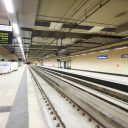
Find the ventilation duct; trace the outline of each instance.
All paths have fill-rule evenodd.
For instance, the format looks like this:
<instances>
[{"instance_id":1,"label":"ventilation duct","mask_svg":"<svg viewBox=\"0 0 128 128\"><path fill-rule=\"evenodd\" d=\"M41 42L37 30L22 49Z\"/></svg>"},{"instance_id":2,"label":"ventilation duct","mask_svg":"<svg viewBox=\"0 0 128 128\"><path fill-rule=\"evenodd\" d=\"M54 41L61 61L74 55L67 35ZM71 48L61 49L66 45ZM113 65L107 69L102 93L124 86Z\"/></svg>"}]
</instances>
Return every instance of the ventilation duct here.
<instances>
[{"instance_id":1,"label":"ventilation duct","mask_svg":"<svg viewBox=\"0 0 128 128\"><path fill-rule=\"evenodd\" d=\"M116 30L116 33L128 33L128 22L127 22L123 24L122 24L118 26L117 26L115 30Z\"/></svg>"},{"instance_id":2,"label":"ventilation duct","mask_svg":"<svg viewBox=\"0 0 128 128\"><path fill-rule=\"evenodd\" d=\"M69 50L67 49L63 49L59 51L58 50L58 55L69 55Z\"/></svg>"}]
</instances>

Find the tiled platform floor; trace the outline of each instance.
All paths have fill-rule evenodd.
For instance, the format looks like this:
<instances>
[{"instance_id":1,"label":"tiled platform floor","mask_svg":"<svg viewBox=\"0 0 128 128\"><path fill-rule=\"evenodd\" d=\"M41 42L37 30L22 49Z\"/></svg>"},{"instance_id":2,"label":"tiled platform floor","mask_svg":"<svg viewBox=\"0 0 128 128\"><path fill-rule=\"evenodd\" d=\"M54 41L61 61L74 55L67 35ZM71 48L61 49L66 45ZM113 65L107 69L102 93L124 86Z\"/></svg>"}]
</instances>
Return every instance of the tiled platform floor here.
<instances>
[{"instance_id":1,"label":"tiled platform floor","mask_svg":"<svg viewBox=\"0 0 128 128\"><path fill-rule=\"evenodd\" d=\"M42 118L42 116L36 95L36 93L34 89L34 84L29 71L28 72L27 66L23 66L18 69L18 71L13 72L9 74L1 75L0 76L0 128L45 128L44 125Z\"/></svg>"}]
</instances>

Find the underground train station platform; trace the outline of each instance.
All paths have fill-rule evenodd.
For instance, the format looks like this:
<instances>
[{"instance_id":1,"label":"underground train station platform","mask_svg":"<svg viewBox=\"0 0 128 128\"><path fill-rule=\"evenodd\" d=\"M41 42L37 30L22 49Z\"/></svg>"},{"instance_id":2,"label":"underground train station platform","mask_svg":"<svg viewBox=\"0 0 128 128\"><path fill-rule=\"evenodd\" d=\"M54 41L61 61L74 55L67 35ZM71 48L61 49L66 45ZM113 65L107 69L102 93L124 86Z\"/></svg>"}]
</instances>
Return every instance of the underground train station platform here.
<instances>
[{"instance_id":1,"label":"underground train station platform","mask_svg":"<svg viewBox=\"0 0 128 128\"><path fill-rule=\"evenodd\" d=\"M17 71L14 71L10 73L0 75L0 128L36 128L34 127L43 128L61 127L74 128L85 128L86 125L89 128L97 127L103 128L106 126L108 127L123 126L124 128L127 127L127 113L128 109L127 100L128 95L127 94L127 90L121 90L121 88L111 87L113 85L110 80L107 84L111 84L111 86L106 86L101 78L97 82L99 83L94 83L95 81L93 80L95 75L91 78L90 76L90 81L86 78L88 73L83 71L64 69L53 68L44 66L32 66L24 65L19 67ZM120 82L128 78L125 76L116 76L120 79L119 83L113 83L117 86L121 86ZM127 81L125 81L125 85L121 84L127 89ZM97 76L101 76L97 72ZM84 74L86 77L82 78ZM95 88L90 87L93 85ZM77 71L77 77L75 75ZM93 118L97 116L97 119ZM120 124L117 124L119 120ZM98 92L99 89L101 93Z\"/></svg>"},{"instance_id":2,"label":"underground train station platform","mask_svg":"<svg viewBox=\"0 0 128 128\"><path fill-rule=\"evenodd\" d=\"M0 128L128 128L128 0L0 0Z\"/></svg>"}]
</instances>

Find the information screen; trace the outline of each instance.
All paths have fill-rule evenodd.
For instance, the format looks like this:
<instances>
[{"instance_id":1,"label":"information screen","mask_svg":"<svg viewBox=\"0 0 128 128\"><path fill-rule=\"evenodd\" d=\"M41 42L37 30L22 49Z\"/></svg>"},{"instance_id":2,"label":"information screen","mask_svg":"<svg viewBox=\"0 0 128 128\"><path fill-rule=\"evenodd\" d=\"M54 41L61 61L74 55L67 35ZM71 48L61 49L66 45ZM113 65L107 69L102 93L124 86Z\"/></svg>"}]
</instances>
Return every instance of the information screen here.
<instances>
[{"instance_id":1,"label":"information screen","mask_svg":"<svg viewBox=\"0 0 128 128\"><path fill-rule=\"evenodd\" d=\"M8 33L0 32L0 42L3 43L8 43L10 41L8 40L9 36Z\"/></svg>"},{"instance_id":2,"label":"information screen","mask_svg":"<svg viewBox=\"0 0 128 128\"><path fill-rule=\"evenodd\" d=\"M10 32L0 31L0 44L11 44L12 42L12 32Z\"/></svg>"}]
</instances>

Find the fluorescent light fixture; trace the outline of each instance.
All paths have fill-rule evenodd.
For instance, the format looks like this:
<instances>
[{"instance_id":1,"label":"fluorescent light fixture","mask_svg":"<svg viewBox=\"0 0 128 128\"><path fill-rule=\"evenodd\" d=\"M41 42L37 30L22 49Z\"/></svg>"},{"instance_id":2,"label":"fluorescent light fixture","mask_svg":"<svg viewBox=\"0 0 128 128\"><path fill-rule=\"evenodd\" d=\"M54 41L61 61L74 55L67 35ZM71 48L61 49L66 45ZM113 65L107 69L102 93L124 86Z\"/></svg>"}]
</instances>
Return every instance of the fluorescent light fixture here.
<instances>
[{"instance_id":1,"label":"fluorescent light fixture","mask_svg":"<svg viewBox=\"0 0 128 128\"><path fill-rule=\"evenodd\" d=\"M98 26L93 27L91 30L87 31L89 32L98 32L104 28L105 27Z\"/></svg>"},{"instance_id":2,"label":"fluorescent light fixture","mask_svg":"<svg viewBox=\"0 0 128 128\"><path fill-rule=\"evenodd\" d=\"M24 61L26 59L24 53L23 55Z\"/></svg>"},{"instance_id":3,"label":"fluorescent light fixture","mask_svg":"<svg viewBox=\"0 0 128 128\"><path fill-rule=\"evenodd\" d=\"M63 23L61 23L51 22L49 29L58 30L62 27Z\"/></svg>"},{"instance_id":4,"label":"fluorescent light fixture","mask_svg":"<svg viewBox=\"0 0 128 128\"><path fill-rule=\"evenodd\" d=\"M24 51L22 46L21 51L24 56Z\"/></svg>"},{"instance_id":5,"label":"fluorescent light fixture","mask_svg":"<svg viewBox=\"0 0 128 128\"><path fill-rule=\"evenodd\" d=\"M103 51L99 51L102 52L106 52L111 50L101 50Z\"/></svg>"},{"instance_id":6,"label":"fluorescent light fixture","mask_svg":"<svg viewBox=\"0 0 128 128\"><path fill-rule=\"evenodd\" d=\"M97 52L92 52L88 54L93 54Z\"/></svg>"},{"instance_id":7,"label":"fluorescent light fixture","mask_svg":"<svg viewBox=\"0 0 128 128\"><path fill-rule=\"evenodd\" d=\"M24 51L22 46L21 51L22 55L24 59L26 59L25 56Z\"/></svg>"},{"instance_id":8,"label":"fluorescent light fixture","mask_svg":"<svg viewBox=\"0 0 128 128\"><path fill-rule=\"evenodd\" d=\"M114 49L115 50L123 49L128 48L128 47L123 47Z\"/></svg>"},{"instance_id":9,"label":"fluorescent light fixture","mask_svg":"<svg viewBox=\"0 0 128 128\"><path fill-rule=\"evenodd\" d=\"M21 43L19 45L22 50L23 48L23 47Z\"/></svg>"},{"instance_id":10,"label":"fluorescent light fixture","mask_svg":"<svg viewBox=\"0 0 128 128\"><path fill-rule=\"evenodd\" d=\"M23 56L24 56L24 51L22 47L21 51Z\"/></svg>"},{"instance_id":11,"label":"fluorescent light fixture","mask_svg":"<svg viewBox=\"0 0 128 128\"><path fill-rule=\"evenodd\" d=\"M16 35L20 33L18 25L15 23L13 23L12 26L14 31Z\"/></svg>"},{"instance_id":12,"label":"fluorescent light fixture","mask_svg":"<svg viewBox=\"0 0 128 128\"><path fill-rule=\"evenodd\" d=\"M76 56L81 56L79 55L73 55Z\"/></svg>"},{"instance_id":13,"label":"fluorescent light fixture","mask_svg":"<svg viewBox=\"0 0 128 128\"><path fill-rule=\"evenodd\" d=\"M21 37L17 37L17 39L19 43L19 44L23 42L22 41Z\"/></svg>"},{"instance_id":14,"label":"fluorescent light fixture","mask_svg":"<svg viewBox=\"0 0 128 128\"><path fill-rule=\"evenodd\" d=\"M127 39L128 37L124 37L123 39Z\"/></svg>"},{"instance_id":15,"label":"fluorescent light fixture","mask_svg":"<svg viewBox=\"0 0 128 128\"><path fill-rule=\"evenodd\" d=\"M87 55L87 53L83 53L85 54L80 54L83 55Z\"/></svg>"},{"instance_id":16,"label":"fluorescent light fixture","mask_svg":"<svg viewBox=\"0 0 128 128\"><path fill-rule=\"evenodd\" d=\"M14 13L14 9L12 0L3 0L4 3L7 11L9 12L7 13Z\"/></svg>"}]
</instances>

